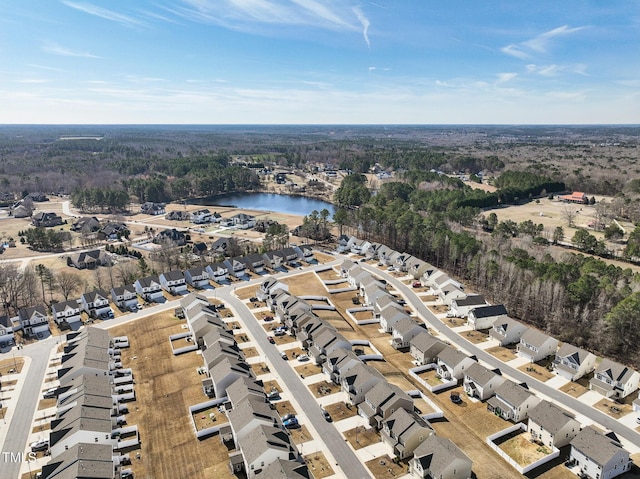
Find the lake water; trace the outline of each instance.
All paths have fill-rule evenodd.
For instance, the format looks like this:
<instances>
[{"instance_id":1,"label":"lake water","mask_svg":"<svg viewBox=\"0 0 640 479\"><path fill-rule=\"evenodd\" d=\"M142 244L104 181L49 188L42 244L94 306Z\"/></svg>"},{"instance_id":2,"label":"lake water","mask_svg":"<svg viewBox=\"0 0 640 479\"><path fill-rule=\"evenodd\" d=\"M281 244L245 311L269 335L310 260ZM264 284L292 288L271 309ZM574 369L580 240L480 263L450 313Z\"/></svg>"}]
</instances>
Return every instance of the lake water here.
<instances>
[{"instance_id":1,"label":"lake water","mask_svg":"<svg viewBox=\"0 0 640 479\"><path fill-rule=\"evenodd\" d=\"M300 196L281 195L268 193L237 193L235 194L221 195L214 197L195 200L190 203L206 206L231 206L244 209L250 209L262 211L267 211L304 216L308 215L314 210L320 211L325 208L333 215L336 209L334 205L324 201Z\"/></svg>"}]
</instances>

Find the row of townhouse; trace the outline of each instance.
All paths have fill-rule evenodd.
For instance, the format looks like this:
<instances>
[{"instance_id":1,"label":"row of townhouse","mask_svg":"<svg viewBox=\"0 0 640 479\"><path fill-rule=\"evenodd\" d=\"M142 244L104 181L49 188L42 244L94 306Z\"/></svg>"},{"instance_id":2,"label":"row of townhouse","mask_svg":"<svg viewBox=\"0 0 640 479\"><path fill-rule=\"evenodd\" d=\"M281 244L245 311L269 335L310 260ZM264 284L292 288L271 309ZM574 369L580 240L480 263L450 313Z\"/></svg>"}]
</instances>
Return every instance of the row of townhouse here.
<instances>
[{"instance_id":1,"label":"row of townhouse","mask_svg":"<svg viewBox=\"0 0 640 479\"><path fill-rule=\"evenodd\" d=\"M345 238L341 244L345 251L354 246L361 254L378 260L384 264L392 264L400 270L409 272L424 285L429 287L431 292L450 307L450 313L455 316L467 317L467 324L477 330L489 329L490 337L497 340L501 346L517 343L518 355L534 362L553 356L553 368L557 374L572 381L576 381L585 375L594 372L594 377L590 380L589 387L608 398L622 399L637 391L640 384L640 373L629 367L606 358L598 365L594 354L567 343L560 345L558 340L532 328L528 328L522 324L510 318L504 305L489 305L482 295L468 295L464 293L464 286L443 272L424 262L407 254L399 254L383 245L359 240L355 237ZM346 276L353 267L353 263L349 262L340 269ZM637 406L640 410L640 392Z\"/></svg>"},{"instance_id":2,"label":"row of townhouse","mask_svg":"<svg viewBox=\"0 0 640 479\"><path fill-rule=\"evenodd\" d=\"M277 413L267 399L262 383L256 379L233 335L215 308L206 297L192 292L182 299L180 305L195 343L202 352L204 367L208 372L208 377L203 380L203 390L209 396L228 400L223 404L230 424L220 431L220 438L234 450L229 453L229 467L233 473L244 472L248 478L300 479L312 477Z\"/></svg>"},{"instance_id":3,"label":"row of townhouse","mask_svg":"<svg viewBox=\"0 0 640 479\"><path fill-rule=\"evenodd\" d=\"M365 419L368 425L379 431L384 442L402 459L410 460L412 474L417 477L437 477L447 479L466 478L471 477L472 462L454 443L447 439L436 436L428 421L416 414L412 398L398 387L389 383L378 370L362 361L352 348L352 344L329 323L315 315L307 302L289 293L285 284L273 279L268 279L260 285L258 293L280 320L301 343L325 374L347 394L349 404L357 407L358 414Z\"/></svg>"},{"instance_id":4,"label":"row of townhouse","mask_svg":"<svg viewBox=\"0 0 640 479\"><path fill-rule=\"evenodd\" d=\"M139 442L137 427L125 425L127 408L123 401L136 397L133 391L133 379L130 370L122 369L120 362L120 347L129 343L125 338L110 338L107 331L94 328L88 328L81 332L68 334L58 374L59 384L55 392L57 399L56 415L51 421L49 437L49 450L51 458L41 471L41 477L45 479L64 479L72 477L90 477L94 479L120 479L127 470L123 468L130 460L118 451L135 447Z\"/></svg>"}]
</instances>

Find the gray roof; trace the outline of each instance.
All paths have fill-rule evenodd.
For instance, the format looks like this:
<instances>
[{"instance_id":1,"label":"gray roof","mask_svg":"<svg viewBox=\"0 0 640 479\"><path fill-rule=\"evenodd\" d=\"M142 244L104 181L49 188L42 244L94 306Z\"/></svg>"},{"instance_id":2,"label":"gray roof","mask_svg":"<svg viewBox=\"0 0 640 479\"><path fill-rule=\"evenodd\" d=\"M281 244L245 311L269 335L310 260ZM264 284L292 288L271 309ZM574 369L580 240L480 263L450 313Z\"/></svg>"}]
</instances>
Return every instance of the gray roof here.
<instances>
[{"instance_id":1,"label":"gray roof","mask_svg":"<svg viewBox=\"0 0 640 479\"><path fill-rule=\"evenodd\" d=\"M423 353L434 348L436 353L436 354L443 350L447 345L442 341L425 331L420 333L412 339L410 341L410 345L418 350Z\"/></svg>"},{"instance_id":2,"label":"gray roof","mask_svg":"<svg viewBox=\"0 0 640 479\"><path fill-rule=\"evenodd\" d=\"M55 303L51 306L53 314L59 313L65 311L65 309L70 308L74 310L79 310L80 306L76 300L68 300L70 301L65 301L57 303Z\"/></svg>"},{"instance_id":3,"label":"gray roof","mask_svg":"<svg viewBox=\"0 0 640 479\"><path fill-rule=\"evenodd\" d=\"M227 388L227 396L233 407L249 395L258 397L265 401L266 401L264 389L262 385L258 381L252 378L242 376L235 381Z\"/></svg>"},{"instance_id":4,"label":"gray roof","mask_svg":"<svg viewBox=\"0 0 640 479\"><path fill-rule=\"evenodd\" d=\"M543 429L555 435L559 431L570 421L575 420L573 416L556 405L545 400L543 400L532 408L528 415L530 420L543 427Z\"/></svg>"},{"instance_id":5,"label":"gray roof","mask_svg":"<svg viewBox=\"0 0 640 479\"><path fill-rule=\"evenodd\" d=\"M588 426L583 429L570 443L572 447L577 449L594 462L602 466L608 463L619 451L623 449L620 443L610 438Z\"/></svg>"},{"instance_id":6,"label":"gray roof","mask_svg":"<svg viewBox=\"0 0 640 479\"><path fill-rule=\"evenodd\" d=\"M596 369L596 374L603 374L609 377L614 381L622 383L626 383L635 372L636 371L622 364L616 362L609 359L604 359Z\"/></svg>"},{"instance_id":7,"label":"gray roof","mask_svg":"<svg viewBox=\"0 0 640 479\"><path fill-rule=\"evenodd\" d=\"M272 409L270 403L265 402L264 396L261 398L254 396L247 396L237 404L226 414L235 432L240 431L255 420L259 421L267 425L278 426L279 417L276 410Z\"/></svg>"},{"instance_id":8,"label":"gray roof","mask_svg":"<svg viewBox=\"0 0 640 479\"><path fill-rule=\"evenodd\" d=\"M257 460L263 454L269 450L274 450L278 452L280 458L295 459L294 449L290 441L290 436L280 428L271 426L261 425L251 431L241 440L240 448L244 457L246 462L250 464Z\"/></svg>"},{"instance_id":9,"label":"gray roof","mask_svg":"<svg viewBox=\"0 0 640 479\"><path fill-rule=\"evenodd\" d=\"M550 337L550 336L535 329L530 328L521 336L521 341L526 343L537 347L541 347Z\"/></svg>"},{"instance_id":10,"label":"gray roof","mask_svg":"<svg viewBox=\"0 0 640 479\"><path fill-rule=\"evenodd\" d=\"M587 351L572 345L568 343L563 343L556 353L556 357L561 358L567 358L571 357L576 364L582 364L585 360L591 353Z\"/></svg>"},{"instance_id":11,"label":"gray roof","mask_svg":"<svg viewBox=\"0 0 640 479\"><path fill-rule=\"evenodd\" d=\"M155 274L150 276L138 279L137 281L143 288L147 288L151 287L153 283L154 283L159 286L160 282L159 278Z\"/></svg>"},{"instance_id":12,"label":"gray roof","mask_svg":"<svg viewBox=\"0 0 640 479\"><path fill-rule=\"evenodd\" d=\"M425 428L432 429L431 425L424 419L412 411L410 412L402 408L398 408L385 422L389 429L390 433L403 444L405 439L410 437L413 432Z\"/></svg>"},{"instance_id":13,"label":"gray roof","mask_svg":"<svg viewBox=\"0 0 640 479\"><path fill-rule=\"evenodd\" d=\"M465 370L465 375L479 385L485 385L491 381L497 374L478 363L475 362Z\"/></svg>"},{"instance_id":14,"label":"gray roof","mask_svg":"<svg viewBox=\"0 0 640 479\"><path fill-rule=\"evenodd\" d=\"M74 479L78 478L105 479L113 479L114 475L113 452L111 445L88 443L80 443L72 446L67 450L50 460L42 469L42 476L48 479Z\"/></svg>"},{"instance_id":15,"label":"gray roof","mask_svg":"<svg viewBox=\"0 0 640 479\"><path fill-rule=\"evenodd\" d=\"M507 317L507 318L498 321L493 324L493 329L502 329L507 333L514 329L519 329L523 331L529 329L525 325L511 318Z\"/></svg>"},{"instance_id":16,"label":"gray roof","mask_svg":"<svg viewBox=\"0 0 640 479\"><path fill-rule=\"evenodd\" d=\"M451 463L453 458L465 461L471 466L471 460L449 439L433 434L423 441L414 451L414 457L422 464L423 470L430 470L432 477L439 477Z\"/></svg>"},{"instance_id":17,"label":"gray roof","mask_svg":"<svg viewBox=\"0 0 640 479\"><path fill-rule=\"evenodd\" d=\"M522 404L533 395L530 391L519 385L509 380L507 380L496 389L496 395L511 405L517 407Z\"/></svg>"},{"instance_id":18,"label":"gray roof","mask_svg":"<svg viewBox=\"0 0 640 479\"><path fill-rule=\"evenodd\" d=\"M469 359L469 356L460 351L453 348L447 345L437 356L438 360L442 362L448 366L454 367L459 364L466 359Z\"/></svg>"},{"instance_id":19,"label":"gray roof","mask_svg":"<svg viewBox=\"0 0 640 479\"><path fill-rule=\"evenodd\" d=\"M104 290L94 290L94 291L87 293L85 293L82 295L86 302L89 303L93 303L97 300L107 300L108 302L108 293Z\"/></svg>"},{"instance_id":20,"label":"gray roof","mask_svg":"<svg viewBox=\"0 0 640 479\"><path fill-rule=\"evenodd\" d=\"M468 295L463 298L459 298L454 300L457 306L470 306L483 305L487 303L483 295Z\"/></svg>"},{"instance_id":21,"label":"gray roof","mask_svg":"<svg viewBox=\"0 0 640 479\"><path fill-rule=\"evenodd\" d=\"M127 292L131 294L135 294L136 292L135 287L132 283L128 285L120 286L119 287L115 287L112 289L112 293L115 293L116 296L120 296Z\"/></svg>"},{"instance_id":22,"label":"gray roof","mask_svg":"<svg viewBox=\"0 0 640 479\"><path fill-rule=\"evenodd\" d=\"M398 332L399 334L403 335L409 332L415 328L423 328L423 326L415 321L409 317L405 317L397 322L394 326L394 330Z\"/></svg>"},{"instance_id":23,"label":"gray roof","mask_svg":"<svg viewBox=\"0 0 640 479\"><path fill-rule=\"evenodd\" d=\"M175 270L167 272L161 274L165 279L169 281L173 281L184 280L184 275L182 271L178 270Z\"/></svg>"},{"instance_id":24,"label":"gray roof","mask_svg":"<svg viewBox=\"0 0 640 479\"><path fill-rule=\"evenodd\" d=\"M77 406L66 410L55 419L51 421L50 445L52 446L58 443L63 439L78 431L93 431L111 435L112 429L112 423L109 409L83 406Z\"/></svg>"},{"instance_id":25,"label":"gray roof","mask_svg":"<svg viewBox=\"0 0 640 479\"><path fill-rule=\"evenodd\" d=\"M287 460L277 459L264 468L261 473L256 476L258 477L268 479L309 479L310 477L308 468L306 464L302 464L299 462Z\"/></svg>"}]
</instances>

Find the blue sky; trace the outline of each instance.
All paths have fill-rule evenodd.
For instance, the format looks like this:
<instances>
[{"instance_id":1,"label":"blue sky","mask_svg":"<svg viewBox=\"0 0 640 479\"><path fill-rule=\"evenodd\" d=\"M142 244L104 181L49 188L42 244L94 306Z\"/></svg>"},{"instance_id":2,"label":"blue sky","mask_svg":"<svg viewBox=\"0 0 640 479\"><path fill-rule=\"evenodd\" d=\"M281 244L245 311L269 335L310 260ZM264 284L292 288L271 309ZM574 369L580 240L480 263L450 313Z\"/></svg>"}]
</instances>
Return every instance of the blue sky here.
<instances>
[{"instance_id":1,"label":"blue sky","mask_svg":"<svg viewBox=\"0 0 640 479\"><path fill-rule=\"evenodd\" d=\"M435 124L640 123L640 4L637 0L585 1L563 0L467 0L362 0L0 0L0 123L137 123L276 124L322 123Z\"/></svg>"}]
</instances>

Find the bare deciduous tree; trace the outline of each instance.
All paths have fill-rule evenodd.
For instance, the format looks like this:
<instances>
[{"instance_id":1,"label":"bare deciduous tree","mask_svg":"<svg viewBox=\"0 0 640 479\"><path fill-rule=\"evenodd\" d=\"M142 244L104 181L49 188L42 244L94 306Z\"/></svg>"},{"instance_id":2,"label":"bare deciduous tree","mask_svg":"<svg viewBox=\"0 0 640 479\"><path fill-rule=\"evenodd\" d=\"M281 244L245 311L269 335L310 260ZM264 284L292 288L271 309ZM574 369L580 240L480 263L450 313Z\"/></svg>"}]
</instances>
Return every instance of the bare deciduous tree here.
<instances>
[{"instance_id":1,"label":"bare deciduous tree","mask_svg":"<svg viewBox=\"0 0 640 479\"><path fill-rule=\"evenodd\" d=\"M63 296L66 302L69 298L69 296L78 291L81 285L81 281L79 276L73 272L67 271L63 271L58 274L57 283L58 289Z\"/></svg>"}]
</instances>

